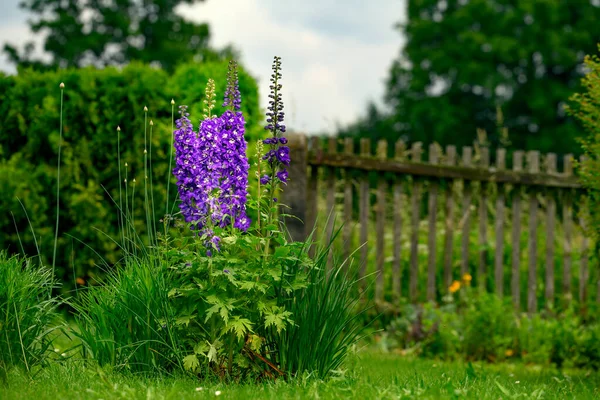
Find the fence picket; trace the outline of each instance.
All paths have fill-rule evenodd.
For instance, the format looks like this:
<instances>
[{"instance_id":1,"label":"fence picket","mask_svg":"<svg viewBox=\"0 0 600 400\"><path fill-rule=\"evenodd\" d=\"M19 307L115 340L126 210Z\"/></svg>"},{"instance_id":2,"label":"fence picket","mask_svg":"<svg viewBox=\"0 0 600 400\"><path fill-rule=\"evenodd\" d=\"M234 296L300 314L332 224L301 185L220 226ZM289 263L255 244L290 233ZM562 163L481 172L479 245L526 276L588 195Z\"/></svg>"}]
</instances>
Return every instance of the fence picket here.
<instances>
[{"instance_id":1,"label":"fence picket","mask_svg":"<svg viewBox=\"0 0 600 400\"><path fill-rule=\"evenodd\" d=\"M401 296L401 281L402 275L401 260L402 232L403 224L402 211L403 207L402 196L402 182L399 177L394 181L393 190L394 229L394 241L393 245L394 257L392 275L393 282L392 287L394 297L394 301L398 301ZM402 140L398 140L395 145L395 160L404 160L405 143Z\"/></svg>"},{"instance_id":2,"label":"fence picket","mask_svg":"<svg viewBox=\"0 0 600 400\"><path fill-rule=\"evenodd\" d=\"M487 196L488 184L484 182L480 182L480 198L478 210L479 210L479 255L477 279L477 284L480 289L485 289L487 278L487 262L488 248L487 231L488 223L487 200ZM489 150L487 147L483 147L479 150L481 151L480 168L485 169L489 169Z\"/></svg>"},{"instance_id":3,"label":"fence picket","mask_svg":"<svg viewBox=\"0 0 600 400\"><path fill-rule=\"evenodd\" d=\"M521 186L517 186L513 188L512 199L512 228L511 237L512 245L511 264L512 268L511 281L511 292L515 309L520 309L520 245L521 223ZM515 151L513 155L513 172L521 172L523 169L523 151Z\"/></svg>"},{"instance_id":4,"label":"fence picket","mask_svg":"<svg viewBox=\"0 0 600 400\"><path fill-rule=\"evenodd\" d=\"M538 203L536 189L532 189L529 194L529 224L528 247L528 258L529 262L528 267L528 293L527 308L529 315L537 311L537 298L536 294L537 280L537 229L538 221L537 217L538 209ZM539 152L535 151L530 151L528 154L528 172L534 174L539 173Z\"/></svg>"},{"instance_id":5,"label":"fence picket","mask_svg":"<svg viewBox=\"0 0 600 400\"><path fill-rule=\"evenodd\" d=\"M409 296L411 301L417 301L418 291L418 247L419 225L420 220L419 216L420 207L419 207L421 187L422 185L420 178L413 178L411 197L411 228L410 247L411 251L410 258ZM420 163L422 155L421 143L417 142L412 145L411 152L411 161L414 163Z\"/></svg>"},{"instance_id":6,"label":"fence picket","mask_svg":"<svg viewBox=\"0 0 600 400\"><path fill-rule=\"evenodd\" d=\"M556 204L552 189L546 189L546 201L547 205L546 214L546 268L545 295L547 304L553 304L555 295L555 274L554 251L554 238L555 226ZM546 171L550 174L555 174L557 161L556 154L551 153L547 155L546 162Z\"/></svg>"},{"instance_id":7,"label":"fence picket","mask_svg":"<svg viewBox=\"0 0 600 400\"><path fill-rule=\"evenodd\" d=\"M563 247L564 256L563 269L563 293L564 301L568 303L572 298L571 286L572 284L572 226L573 222L572 209L572 196L570 191L564 192L563 207L564 244ZM569 154L564 157L564 175L571 176L573 172L572 163L573 156Z\"/></svg>"},{"instance_id":8,"label":"fence picket","mask_svg":"<svg viewBox=\"0 0 600 400\"><path fill-rule=\"evenodd\" d=\"M368 232L370 199L369 190L369 180L368 171L364 171L361 175L360 182L359 202L360 226L360 236L359 240L361 248L360 251L360 278L364 277L366 272L368 253ZM360 148L361 156L366 156L367 157L371 155L371 141L367 138L362 138L360 141Z\"/></svg>"},{"instance_id":9,"label":"fence picket","mask_svg":"<svg viewBox=\"0 0 600 400\"><path fill-rule=\"evenodd\" d=\"M503 258L504 248L504 224L505 202L505 186L502 184L498 184L497 187L496 212L495 221L495 240L496 238L495 255L494 257L495 261L495 285L496 293L500 296L502 296L504 292L504 262ZM502 148L497 150L496 157L496 170L504 170L506 167L506 150Z\"/></svg>"},{"instance_id":10,"label":"fence picket","mask_svg":"<svg viewBox=\"0 0 600 400\"><path fill-rule=\"evenodd\" d=\"M469 271L469 245L471 221L471 202L472 190L468 181L464 180L463 183L463 206L461 222L462 224L462 237L461 260L461 277L470 272ZM472 167L472 147L464 147L462 155L462 165L466 167Z\"/></svg>"},{"instance_id":11,"label":"fence picket","mask_svg":"<svg viewBox=\"0 0 600 400\"><path fill-rule=\"evenodd\" d=\"M307 184L306 211L306 234L307 236L314 232L316 233L316 224L318 208L318 166L314 165L311 165ZM320 139L317 137L310 137L310 150L316 154L320 153ZM309 250L309 254L314 255L315 246L311 246Z\"/></svg>"},{"instance_id":12,"label":"fence picket","mask_svg":"<svg viewBox=\"0 0 600 400\"><path fill-rule=\"evenodd\" d=\"M380 175L378 178L377 193L376 226L376 266L377 270L376 289L376 300L382 301L384 296L384 265L385 255L384 251L385 247L385 230L386 204L387 182L385 181L385 177ZM387 141L381 139L377 144L377 157L382 160L387 159Z\"/></svg>"},{"instance_id":13,"label":"fence picket","mask_svg":"<svg viewBox=\"0 0 600 400\"><path fill-rule=\"evenodd\" d=\"M343 252L344 260L347 260L351 253L352 245L352 238L353 228L352 217L353 195L352 174L350 169L345 169L344 174L344 225L342 234L344 243L343 248ZM354 143L352 138L349 137L344 139L344 154L350 155L354 154Z\"/></svg>"},{"instance_id":14,"label":"fence picket","mask_svg":"<svg viewBox=\"0 0 600 400\"><path fill-rule=\"evenodd\" d=\"M431 301L435 299L436 258L436 231L437 209L438 185L438 181L434 180L430 182L428 198L428 212L429 216L428 231L428 264L427 287L427 300ZM429 163L435 166L438 162L438 147L435 143L429 146Z\"/></svg>"},{"instance_id":15,"label":"fence picket","mask_svg":"<svg viewBox=\"0 0 600 400\"><path fill-rule=\"evenodd\" d=\"M454 191L455 183L452 179L448 184L446 192L446 204L445 227L444 252L444 287L447 291L452 282L453 243L454 225L455 192ZM453 166L456 164L456 147L449 145L446 150L446 165Z\"/></svg>"}]
</instances>

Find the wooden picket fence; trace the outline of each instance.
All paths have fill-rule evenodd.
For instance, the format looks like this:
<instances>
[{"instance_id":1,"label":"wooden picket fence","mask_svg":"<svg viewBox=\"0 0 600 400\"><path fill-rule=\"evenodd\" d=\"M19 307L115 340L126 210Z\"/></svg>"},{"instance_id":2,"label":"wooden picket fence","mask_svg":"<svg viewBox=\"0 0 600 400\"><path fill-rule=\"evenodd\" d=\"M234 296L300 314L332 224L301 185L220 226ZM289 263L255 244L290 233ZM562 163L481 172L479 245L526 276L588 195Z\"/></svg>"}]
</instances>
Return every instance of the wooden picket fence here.
<instances>
[{"instance_id":1,"label":"wooden picket fence","mask_svg":"<svg viewBox=\"0 0 600 400\"><path fill-rule=\"evenodd\" d=\"M585 232L585 193L573 172L573 157L567 154L562 160L562 172L557 169L557 156L553 154L540 155L537 151L507 151L501 148L497 150L492 164L488 147L463 147L460 156L455 146L447 146L444 152L437 144L430 145L427 152L427 162L423 160L424 151L420 143L414 143L408 150L403 141L397 141L393 149L389 149L387 141L378 141L374 150L369 139L360 139L358 155L352 138L339 139L334 137L326 139L294 135L289 138L293 164L289 167L290 181L284 192L285 202L300 221L288 218L287 225L294 239L304 239L315 226L320 204L324 204L325 214L337 209L337 219L344 223L341 234L344 256L350 255L352 239L357 228L361 274L367 273L369 251L375 246L375 298L382 301L386 286L394 299L404 296L414 301L439 299L456 278L472 272L475 284L503 295L510 295L518 308L520 303L522 263L527 261L526 309L530 312L538 311L538 285L543 284L543 298L547 304L554 303L559 295L568 299L572 296L574 256L577 252L580 301L587 301L589 288L590 241ZM406 271L402 271L401 255L403 238L408 239L410 255ZM426 243L420 243L419 229L422 219L427 221ZM420 265L418 250L425 244L427 248L426 268ZM418 286L420 269L426 276L425 297ZM469 250L474 245L479 245L477 261L469 260ZM521 253L522 231L528 233L525 258ZM453 250L456 235L461 242L459 260ZM562 277L557 279L555 271L557 257L562 263ZM544 220L545 232L541 232L544 243L538 243L540 219ZM401 293L402 279L408 279L408 295ZM330 218L329 225L323 228L329 238L333 229ZM477 227L477 243L472 240L471 229ZM600 278L594 286L600 302ZM390 232L392 254L386 254ZM505 266L510 264L510 277L506 278ZM538 249L542 244L545 250L541 260ZM511 250L510 258L504 254L507 244ZM556 242L561 245L561 254L557 254ZM527 227L521 227L523 218L527 218ZM443 241L439 237L440 225L443 231ZM375 229L368 230L373 218ZM359 212L353 211L357 199ZM557 280L563 287L555 288ZM505 289L505 278L510 287ZM383 281L386 276L393 282ZM538 272L539 264L545 268Z\"/></svg>"}]
</instances>

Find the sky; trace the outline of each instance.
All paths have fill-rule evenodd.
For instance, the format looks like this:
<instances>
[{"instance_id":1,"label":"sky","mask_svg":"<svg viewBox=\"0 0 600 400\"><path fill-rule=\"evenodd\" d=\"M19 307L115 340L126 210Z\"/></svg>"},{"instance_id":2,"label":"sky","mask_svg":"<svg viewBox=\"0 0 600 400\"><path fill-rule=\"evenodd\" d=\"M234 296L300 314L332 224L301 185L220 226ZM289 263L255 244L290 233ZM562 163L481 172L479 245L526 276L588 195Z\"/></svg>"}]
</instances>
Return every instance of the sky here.
<instances>
[{"instance_id":1,"label":"sky","mask_svg":"<svg viewBox=\"0 0 600 400\"><path fill-rule=\"evenodd\" d=\"M385 81L393 59L397 57L403 43L402 35L393 26L406 18L405 0L305 0L301 2L288 0L207 0L201 3L180 6L177 11L189 20L209 23L211 31L211 46L218 48L230 43L241 52L241 64L259 81L261 106L266 108L269 80L273 55L282 57L282 90L288 128L309 134L320 133L333 133L337 126L351 123L364 113L369 100L381 104ZM20 45L34 38L27 25L28 15L18 8L19 0L0 0L0 48L6 43ZM2 53L0 57L0 70L15 74L15 69Z\"/></svg>"}]
</instances>

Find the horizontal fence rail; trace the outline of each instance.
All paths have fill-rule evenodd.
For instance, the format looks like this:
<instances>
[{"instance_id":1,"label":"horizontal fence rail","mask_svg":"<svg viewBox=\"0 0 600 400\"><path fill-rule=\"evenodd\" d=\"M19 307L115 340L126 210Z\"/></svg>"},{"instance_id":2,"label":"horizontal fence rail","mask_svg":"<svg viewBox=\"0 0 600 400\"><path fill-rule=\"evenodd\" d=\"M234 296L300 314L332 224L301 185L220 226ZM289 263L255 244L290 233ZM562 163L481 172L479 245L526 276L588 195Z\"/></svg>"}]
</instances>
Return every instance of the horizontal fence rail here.
<instances>
[{"instance_id":1,"label":"horizontal fence rail","mask_svg":"<svg viewBox=\"0 0 600 400\"><path fill-rule=\"evenodd\" d=\"M600 302L600 281L597 268L593 268L594 286L590 277L590 251L593 246L585 232L586 195L573 172L573 156L563 156L560 172L556 155L498 149L491 158L488 147L476 145L459 150L454 146L430 145L425 153L420 142L408 147L398 140L391 149L386 141L377 142L375 148L368 138L355 143L352 138L321 138L292 135L289 142L293 161L289 168L290 180L283 199L295 217L286 221L293 239L304 239L315 229L325 241L332 237L335 221L343 223L342 231L336 240L336 247L346 259L355 248L360 247L354 258L359 263L361 276L375 272L374 296L377 300L395 302L402 296L412 301L439 300L457 287L457 281L473 278L473 286L505 296L510 295L516 307L535 313L541 306L549 307L559 300L570 302L574 285L578 287L578 300L586 301L592 288Z\"/></svg>"}]
</instances>

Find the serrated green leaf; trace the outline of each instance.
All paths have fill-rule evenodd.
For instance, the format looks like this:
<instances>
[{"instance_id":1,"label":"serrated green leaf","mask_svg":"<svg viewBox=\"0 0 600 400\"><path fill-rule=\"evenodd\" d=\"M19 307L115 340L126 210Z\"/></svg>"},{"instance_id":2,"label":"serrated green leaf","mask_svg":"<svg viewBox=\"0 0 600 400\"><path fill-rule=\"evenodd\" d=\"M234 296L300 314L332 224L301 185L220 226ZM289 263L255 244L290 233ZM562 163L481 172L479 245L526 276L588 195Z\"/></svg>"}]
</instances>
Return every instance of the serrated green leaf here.
<instances>
[{"instance_id":1,"label":"serrated green leaf","mask_svg":"<svg viewBox=\"0 0 600 400\"><path fill-rule=\"evenodd\" d=\"M199 367L200 363L196 355L192 354L187 356L183 358L184 368L187 370L191 371L195 371L196 368Z\"/></svg>"},{"instance_id":2,"label":"serrated green leaf","mask_svg":"<svg viewBox=\"0 0 600 400\"><path fill-rule=\"evenodd\" d=\"M290 322L291 313L282 309L278 307L273 307L272 311L265 314L265 326L267 327L271 326L275 326L278 333L285 329L287 323Z\"/></svg>"},{"instance_id":3,"label":"serrated green leaf","mask_svg":"<svg viewBox=\"0 0 600 400\"><path fill-rule=\"evenodd\" d=\"M226 332L230 332L233 331L236 335L239 341L243 339L247 332L252 332L252 322L245 318L241 318L237 316L232 319L230 323L227 327Z\"/></svg>"},{"instance_id":4,"label":"serrated green leaf","mask_svg":"<svg viewBox=\"0 0 600 400\"><path fill-rule=\"evenodd\" d=\"M207 343L203 342L199 342L194 346L194 350L195 354L198 354L205 355L205 353L209 350L209 346Z\"/></svg>"}]
</instances>

